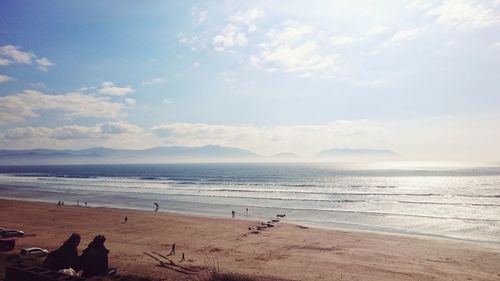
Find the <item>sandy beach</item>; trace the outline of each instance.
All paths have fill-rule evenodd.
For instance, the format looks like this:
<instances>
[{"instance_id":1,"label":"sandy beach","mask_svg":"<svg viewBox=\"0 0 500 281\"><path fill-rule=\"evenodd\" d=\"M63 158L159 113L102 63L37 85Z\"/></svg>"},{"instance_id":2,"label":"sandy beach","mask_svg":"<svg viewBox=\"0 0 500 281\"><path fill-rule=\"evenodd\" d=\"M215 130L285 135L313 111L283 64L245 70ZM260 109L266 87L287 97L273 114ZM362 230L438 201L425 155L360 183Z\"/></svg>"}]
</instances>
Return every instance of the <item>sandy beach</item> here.
<instances>
[{"instance_id":1,"label":"sandy beach","mask_svg":"<svg viewBox=\"0 0 500 281\"><path fill-rule=\"evenodd\" d=\"M466 242L453 240L362 232L308 228L286 223L286 219L271 228L262 231L258 234L253 234L247 229L260 222L234 219L216 218L199 217L159 212L138 211L122 209L99 208L6 200L0 200L0 227L15 228L25 231L26 237L16 240L16 251L27 246L39 246L51 250L57 247L74 231L83 236L79 249L83 250L96 234L104 234L107 238L106 244L110 252L110 264L121 272L169 280L188 280L204 272L209 264L218 264L221 271L243 273L261 277L265 280L500 280L500 246L483 243ZM176 242L176 255L168 256L173 242ZM183 252L187 261L180 262ZM126 215L129 222L123 222Z\"/></svg>"}]
</instances>

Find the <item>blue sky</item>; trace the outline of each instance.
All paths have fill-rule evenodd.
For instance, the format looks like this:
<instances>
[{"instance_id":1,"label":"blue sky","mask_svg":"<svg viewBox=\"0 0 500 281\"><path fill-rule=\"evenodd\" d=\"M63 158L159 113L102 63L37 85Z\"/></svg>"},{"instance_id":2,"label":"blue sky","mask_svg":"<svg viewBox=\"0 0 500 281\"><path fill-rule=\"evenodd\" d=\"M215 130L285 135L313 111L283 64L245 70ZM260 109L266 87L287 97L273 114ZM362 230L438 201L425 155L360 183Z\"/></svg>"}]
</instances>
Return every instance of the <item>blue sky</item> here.
<instances>
[{"instance_id":1,"label":"blue sky","mask_svg":"<svg viewBox=\"0 0 500 281\"><path fill-rule=\"evenodd\" d=\"M245 148L264 155L288 151L308 156L332 147L393 149L409 160L498 160L500 156L500 1L445 0L441 1L344 1L1 1L0 6L0 143L2 148L82 148L95 146L141 148L162 145L194 145L215 144Z\"/></svg>"}]
</instances>

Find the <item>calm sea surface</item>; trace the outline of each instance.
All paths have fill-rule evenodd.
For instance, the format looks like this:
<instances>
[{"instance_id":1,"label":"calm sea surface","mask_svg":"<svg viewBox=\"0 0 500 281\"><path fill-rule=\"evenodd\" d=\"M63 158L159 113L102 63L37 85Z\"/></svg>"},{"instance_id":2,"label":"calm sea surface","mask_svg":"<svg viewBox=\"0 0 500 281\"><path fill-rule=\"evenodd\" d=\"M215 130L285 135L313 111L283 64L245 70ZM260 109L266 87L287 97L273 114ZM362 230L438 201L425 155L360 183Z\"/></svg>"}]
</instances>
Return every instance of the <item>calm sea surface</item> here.
<instances>
[{"instance_id":1,"label":"calm sea surface","mask_svg":"<svg viewBox=\"0 0 500 281\"><path fill-rule=\"evenodd\" d=\"M322 227L335 227L449 237L453 238L500 243L500 166L470 165L407 165L283 164L170 164L166 165L81 165L59 166L0 166L0 197L5 198L51 202L63 201L68 204L88 202L89 206L102 206L149 210L154 210L153 202L160 204L160 211L165 211L201 215L230 217L232 209L240 219L267 219L279 213L285 213L289 222Z\"/></svg>"}]
</instances>

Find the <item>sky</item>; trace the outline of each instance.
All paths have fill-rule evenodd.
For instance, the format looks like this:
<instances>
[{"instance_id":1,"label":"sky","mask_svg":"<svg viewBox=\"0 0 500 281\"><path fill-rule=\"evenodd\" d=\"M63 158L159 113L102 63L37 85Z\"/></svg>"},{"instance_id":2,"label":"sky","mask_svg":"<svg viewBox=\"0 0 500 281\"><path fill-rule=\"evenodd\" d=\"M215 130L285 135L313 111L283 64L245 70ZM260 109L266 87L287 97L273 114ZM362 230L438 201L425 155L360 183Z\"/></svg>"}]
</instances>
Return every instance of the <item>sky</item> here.
<instances>
[{"instance_id":1,"label":"sky","mask_svg":"<svg viewBox=\"0 0 500 281\"><path fill-rule=\"evenodd\" d=\"M500 1L451 0L437 1L142 1L44 1L4 0L0 3L0 149L26 149L39 148L72 149L103 147L138 149L160 146L198 146L210 144L244 148L263 155L291 152L307 157L329 148L365 148L393 150L408 160L500 161Z\"/></svg>"}]
</instances>

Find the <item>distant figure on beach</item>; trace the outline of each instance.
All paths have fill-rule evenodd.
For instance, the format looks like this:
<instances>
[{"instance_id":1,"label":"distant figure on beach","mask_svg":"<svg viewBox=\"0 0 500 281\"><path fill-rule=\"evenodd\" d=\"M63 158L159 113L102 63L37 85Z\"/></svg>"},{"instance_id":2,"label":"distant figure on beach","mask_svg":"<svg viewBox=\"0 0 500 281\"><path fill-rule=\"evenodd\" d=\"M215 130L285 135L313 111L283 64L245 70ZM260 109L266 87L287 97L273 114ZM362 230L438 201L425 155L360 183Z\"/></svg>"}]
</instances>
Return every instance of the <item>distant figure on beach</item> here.
<instances>
[{"instance_id":1,"label":"distant figure on beach","mask_svg":"<svg viewBox=\"0 0 500 281\"><path fill-rule=\"evenodd\" d=\"M77 248L81 240L80 234L74 233L63 243L63 245L55 250L49 253L43 263L43 267L56 271L62 269L72 268L76 270L80 269L79 262L78 252Z\"/></svg>"},{"instance_id":2,"label":"distant figure on beach","mask_svg":"<svg viewBox=\"0 0 500 281\"><path fill-rule=\"evenodd\" d=\"M127 223L128 219L127 215L126 217L125 215L124 222Z\"/></svg>"},{"instance_id":3,"label":"distant figure on beach","mask_svg":"<svg viewBox=\"0 0 500 281\"><path fill-rule=\"evenodd\" d=\"M107 275L109 271L108 259L108 255L109 251L105 248L104 243L106 239L103 235L97 235L94 239L83 252L80 258L81 271L83 269L83 277L91 277L99 275Z\"/></svg>"},{"instance_id":4,"label":"distant figure on beach","mask_svg":"<svg viewBox=\"0 0 500 281\"><path fill-rule=\"evenodd\" d=\"M79 204L79 200L77 200L77 207Z\"/></svg>"},{"instance_id":5,"label":"distant figure on beach","mask_svg":"<svg viewBox=\"0 0 500 281\"><path fill-rule=\"evenodd\" d=\"M235 216L235 211L233 209L232 214L232 218L236 217Z\"/></svg>"},{"instance_id":6,"label":"distant figure on beach","mask_svg":"<svg viewBox=\"0 0 500 281\"><path fill-rule=\"evenodd\" d=\"M169 255L175 254L175 248L176 244L174 242L172 245L171 251Z\"/></svg>"},{"instance_id":7,"label":"distant figure on beach","mask_svg":"<svg viewBox=\"0 0 500 281\"><path fill-rule=\"evenodd\" d=\"M85 201L85 206L87 206L87 201Z\"/></svg>"},{"instance_id":8,"label":"distant figure on beach","mask_svg":"<svg viewBox=\"0 0 500 281\"><path fill-rule=\"evenodd\" d=\"M181 261L185 261L185 255L186 254L182 253L182 257L180 261L183 262Z\"/></svg>"},{"instance_id":9,"label":"distant figure on beach","mask_svg":"<svg viewBox=\"0 0 500 281\"><path fill-rule=\"evenodd\" d=\"M155 207L155 211L158 211L159 207L159 204L156 202L154 202Z\"/></svg>"},{"instance_id":10,"label":"distant figure on beach","mask_svg":"<svg viewBox=\"0 0 500 281\"><path fill-rule=\"evenodd\" d=\"M58 201L58 206L61 206L61 201Z\"/></svg>"},{"instance_id":11,"label":"distant figure on beach","mask_svg":"<svg viewBox=\"0 0 500 281\"><path fill-rule=\"evenodd\" d=\"M246 214L248 217L248 208L246 208Z\"/></svg>"}]
</instances>

